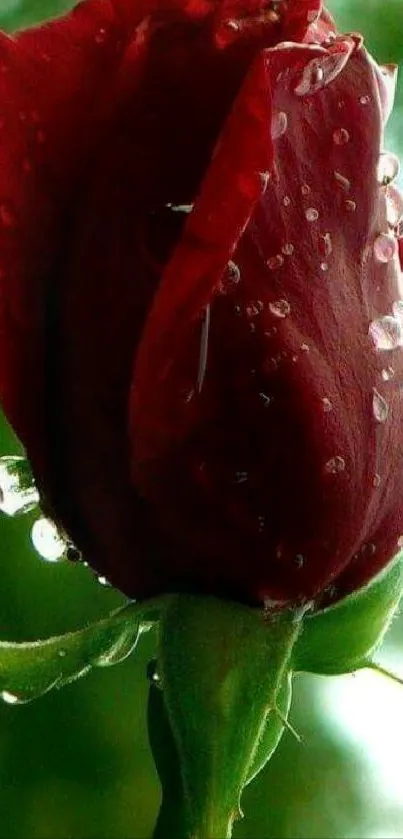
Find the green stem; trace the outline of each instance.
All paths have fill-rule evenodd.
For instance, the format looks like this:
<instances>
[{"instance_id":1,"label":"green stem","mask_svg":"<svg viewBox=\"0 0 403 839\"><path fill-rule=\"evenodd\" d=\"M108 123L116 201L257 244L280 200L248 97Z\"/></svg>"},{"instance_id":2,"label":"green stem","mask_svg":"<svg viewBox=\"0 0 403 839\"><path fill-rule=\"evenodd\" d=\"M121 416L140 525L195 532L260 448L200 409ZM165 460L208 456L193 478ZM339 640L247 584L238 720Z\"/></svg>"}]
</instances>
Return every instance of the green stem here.
<instances>
[{"instance_id":1,"label":"green stem","mask_svg":"<svg viewBox=\"0 0 403 839\"><path fill-rule=\"evenodd\" d=\"M162 691L152 683L149 690L148 711L148 724L149 740L162 789L162 800L152 839L188 839L189 835L186 823L186 812L179 760L176 747L167 717Z\"/></svg>"}]
</instances>

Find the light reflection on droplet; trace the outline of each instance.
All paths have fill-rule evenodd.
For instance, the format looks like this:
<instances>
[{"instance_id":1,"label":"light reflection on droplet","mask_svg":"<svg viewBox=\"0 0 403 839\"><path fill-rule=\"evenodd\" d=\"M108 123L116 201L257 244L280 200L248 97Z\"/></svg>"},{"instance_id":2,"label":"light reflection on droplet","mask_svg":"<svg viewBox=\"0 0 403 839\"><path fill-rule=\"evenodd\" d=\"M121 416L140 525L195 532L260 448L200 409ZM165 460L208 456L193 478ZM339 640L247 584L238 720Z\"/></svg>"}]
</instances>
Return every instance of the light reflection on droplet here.
<instances>
[{"instance_id":1,"label":"light reflection on droplet","mask_svg":"<svg viewBox=\"0 0 403 839\"><path fill-rule=\"evenodd\" d=\"M308 222L316 222L319 217L319 213L317 209L312 207L308 208L307 208L305 212L305 216Z\"/></svg>"},{"instance_id":2,"label":"light reflection on droplet","mask_svg":"<svg viewBox=\"0 0 403 839\"><path fill-rule=\"evenodd\" d=\"M270 270L274 270L279 268L283 265L284 261L284 257L280 254L270 257L267 261L267 265Z\"/></svg>"},{"instance_id":3,"label":"light reflection on droplet","mask_svg":"<svg viewBox=\"0 0 403 839\"><path fill-rule=\"evenodd\" d=\"M388 417L389 409L388 405L386 401L374 387L373 392L373 415L377 422L381 423L385 423Z\"/></svg>"},{"instance_id":4,"label":"light reflection on droplet","mask_svg":"<svg viewBox=\"0 0 403 839\"><path fill-rule=\"evenodd\" d=\"M284 299L282 299L269 303L269 308L272 314L279 318L283 318L287 317L290 313L291 309L290 305L288 301Z\"/></svg>"},{"instance_id":5,"label":"light reflection on droplet","mask_svg":"<svg viewBox=\"0 0 403 839\"><path fill-rule=\"evenodd\" d=\"M349 132L344 128L337 128L333 133L333 140L336 145L344 145L348 143L350 139Z\"/></svg>"},{"instance_id":6,"label":"light reflection on droplet","mask_svg":"<svg viewBox=\"0 0 403 839\"><path fill-rule=\"evenodd\" d=\"M66 547L66 543L60 534L55 524L50 520L44 517L40 517L34 524L31 531L31 538L34 548L43 559L49 562L57 562L63 559Z\"/></svg>"},{"instance_id":7,"label":"light reflection on droplet","mask_svg":"<svg viewBox=\"0 0 403 839\"><path fill-rule=\"evenodd\" d=\"M374 242L374 256L377 261L383 263L387 263L394 259L397 251L397 241L395 237L389 234L383 234L378 235Z\"/></svg>"},{"instance_id":8,"label":"light reflection on droplet","mask_svg":"<svg viewBox=\"0 0 403 839\"><path fill-rule=\"evenodd\" d=\"M326 462L325 467L325 471L331 474L336 474L340 473L344 471L346 467L345 461L343 457L339 455L331 458Z\"/></svg>"},{"instance_id":9,"label":"light reflection on droplet","mask_svg":"<svg viewBox=\"0 0 403 839\"><path fill-rule=\"evenodd\" d=\"M388 315L372 321L369 327L369 334L373 341L377 350L384 351L392 350L402 346L403 338L403 326L397 318Z\"/></svg>"},{"instance_id":10,"label":"light reflection on droplet","mask_svg":"<svg viewBox=\"0 0 403 839\"><path fill-rule=\"evenodd\" d=\"M271 125L271 135L273 140L277 139L284 135L287 129L288 121L287 114L283 111L278 111L273 114Z\"/></svg>"},{"instance_id":11,"label":"light reflection on droplet","mask_svg":"<svg viewBox=\"0 0 403 839\"><path fill-rule=\"evenodd\" d=\"M0 458L0 510L4 513L10 516L25 514L34 508L39 502L39 494L35 486L33 478L28 462L25 458L18 456L5 456Z\"/></svg>"},{"instance_id":12,"label":"light reflection on droplet","mask_svg":"<svg viewBox=\"0 0 403 839\"><path fill-rule=\"evenodd\" d=\"M397 176L399 172L400 165L398 157L394 154L389 152L382 152L380 155L377 167L377 179L379 184L386 186L390 184Z\"/></svg>"}]
</instances>

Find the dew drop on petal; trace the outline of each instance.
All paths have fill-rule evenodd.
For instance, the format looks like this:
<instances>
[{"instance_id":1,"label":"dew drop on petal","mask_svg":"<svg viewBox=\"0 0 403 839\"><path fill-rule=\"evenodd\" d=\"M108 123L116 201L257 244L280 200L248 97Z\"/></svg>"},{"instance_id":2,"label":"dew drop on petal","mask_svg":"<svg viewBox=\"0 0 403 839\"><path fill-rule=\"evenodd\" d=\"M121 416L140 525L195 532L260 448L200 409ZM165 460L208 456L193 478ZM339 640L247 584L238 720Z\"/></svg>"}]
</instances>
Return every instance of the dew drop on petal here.
<instances>
[{"instance_id":1,"label":"dew drop on petal","mask_svg":"<svg viewBox=\"0 0 403 839\"><path fill-rule=\"evenodd\" d=\"M380 155L377 167L377 179L379 184L385 186L389 185L398 175L400 167L399 159L396 155L389 152L385 152Z\"/></svg>"},{"instance_id":2,"label":"dew drop on petal","mask_svg":"<svg viewBox=\"0 0 403 839\"><path fill-rule=\"evenodd\" d=\"M375 240L374 245L374 256L377 261L383 263L387 263L394 259L397 251L397 240L393 235L381 233Z\"/></svg>"},{"instance_id":3,"label":"dew drop on petal","mask_svg":"<svg viewBox=\"0 0 403 839\"><path fill-rule=\"evenodd\" d=\"M365 106L365 105L369 104L370 100L370 96L368 95L362 95L359 99L360 104Z\"/></svg>"},{"instance_id":4,"label":"dew drop on petal","mask_svg":"<svg viewBox=\"0 0 403 839\"><path fill-rule=\"evenodd\" d=\"M333 245L332 238L330 233L324 233L323 236L319 236L319 250L323 256L330 256L333 250Z\"/></svg>"},{"instance_id":5,"label":"dew drop on petal","mask_svg":"<svg viewBox=\"0 0 403 839\"><path fill-rule=\"evenodd\" d=\"M270 257L267 261L267 265L270 270L274 270L279 268L283 265L284 261L284 257L280 254Z\"/></svg>"},{"instance_id":6,"label":"dew drop on petal","mask_svg":"<svg viewBox=\"0 0 403 839\"><path fill-rule=\"evenodd\" d=\"M262 403L265 408L269 407L272 401L272 397L269 396L263 392L260 392L259 395L260 398Z\"/></svg>"},{"instance_id":7,"label":"dew drop on petal","mask_svg":"<svg viewBox=\"0 0 403 839\"><path fill-rule=\"evenodd\" d=\"M388 185L386 193L386 215L388 224L392 227L396 227L403 217L403 196L397 188L393 185Z\"/></svg>"},{"instance_id":8,"label":"dew drop on petal","mask_svg":"<svg viewBox=\"0 0 403 839\"><path fill-rule=\"evenodd\" d=\"M28 462L25 458L18 456L6 456L0 458L0 510L9 516L21 515L26 513L33 509L39 502L39 494L34 483L34 480Z\"/></svg>"},{"instance_id":9,"label":"dew drop on petal","mask_svg":"<svg viewBox=\"0 0 403 839\"><path fill-rule=\"evenodd\" d=\"M313 222L317 221L319 217L319 213L317 209L312 207L309 207L305 212L305 216L308 222Z\"/></svg>"},{"instance_id":10,"label":"dew drop on petal","mask_svg":"<svg viewBox=\"0 0 403 839\"><path fill-rule=\"evenodd\" d=\"M350 139L349 133L346 128L340 127L342 128L335 129L333 133L333 140L336 145L344 145L348 143Z\"/></svg>"},{"instance_id":11,"label":"dew drop on petal","mask_svg":"<svg viewBox=\"0 0 403 839\"><path fill-rule=\"evenodd\" d=\"M393 350L401 346L403 341L403 324L395 317L387 315L372 321L369 327L369 334L373 341L376 349L382 351Z\"/></svg>"},{"instance_id":12,"label":"dew drop on petal","mask_svg":"<svg viewBox=\"0 0 403 839\"><path fill-rule=\"evenodd\" d=\"M100 28L95 36L95 42L99 45L101 45L105 43L107 33L105 28Z\"/></svg>"},{"instance_id":13,"label":"dew drop on petal","mask_svg":"<svg viewBox=\"0 0 403 839\"><path fill-rule=\"evenodd\" d=\"M292 255L294 252L294 245L291 243L285 243L282 247L282 253L288 256Z\"/></svg>"},{"instance_id":14,"label":"dew drop on petal","mask_svg":"<svg viewBox=\"0 0 403 839\"><path fill-rule=\"evenodd\" d=\"M353 200L347 199L349 200L346 200L344 205L347 212L348 212L352 213L356 211L356 206L357 208L356 202Z\"/></svg>"},{"instance_id":15,"label":"dew drop on petal","mask_svg":"<svg viewBox=\"0 0 403 839\"><path fill-rule=\"evenodd\" d=\"M374 476L373 481L373 486L374 488L378 488L380 486L381 482L381 477L377 472Z\"/></svg>"},{"instance_id":16,"label":"dew drop on petal","mask_svg":"<svg viewBox=\"0 0 403 839\"><path fill-rule=\"evenodd\" d=\"M283 205L287 207L290 206L291 202L291 201L290 197L286 195L283 199Z\"/></svg>"},{"instance_id":17,"label":"dew drop on petal","mask_svg":"<svg viewBox=\"0 0 403 839\"><path fill-rule=\"evenodd\" d=\"M234 261L230 260L227 265L228 277L228 281L232 284L237 284L240 280L241 276L239 267Z\"/></svg>"},{"instance_id":18,"label":"dew drop on petal","mask_svg":"<svg viewBox=\"0 0 403 839\"><path fill-rule=\"evenodd\" d=\"M268 171L260 171L259 174L261 185L262 191L264 192L267 188L270 178L270 172Z\"/></svg>"},{"instance_id":19,"label":"dew drop on petal","mask_svg":"<svg viewBox=\"0 0 403 839\"><path fill-rule=\"evenodd\" d=\"M310 194L311 190L310 186L307 184L303 184L301 187L301 191L302 195L306 196L306 195Z\"/></svg>"},{"instance_id":20,"label":"dew drop on petal","mask_svg":"<svg viewBox=\"0 0 403 839\"><path fill-rule=\"evenodd\" d=\"M295 563L297 567L299 569L303 567L305 563L305 557L301 554L297 554L295 557Z\"/></svg>"},{"instance_id":21,"label":"dew drop on petal","mask_svg":"<svg viewBox=\"0 0 403 839\"><path fill-rule=\"evenodd\" d=\"M63 558L67 544L60 534L55 524L49 519L42 517L35 522L31 531L31 538L34 548L44 560L51 562L58 562Z\"/></svg>"},{"instance_id":22,"label":"dew drop on petal","mask_svg":"<svg viewBox=\"0 0 403 839\"><path fill-rule=\"evenodd\" d=\"M286 318L290 313L291 309L290 305L288 301L284 299L281 299L274 302L269 302L269 309L274 316L281 318Z\"/></svg>"},{"instance_id":23,"label":"dew drop on petal","mask_svg":"<svg viewBox=\"0 0 403 839\"><path fill-rule=\"evenodd\" d=\"M309 346L308 344L304 343L302 343L300 347L300 350L305 353L307 353L310 351Z\"/></svg>"},{"instance_id":24,"label":"dew drop on petal","mask_svg":"<svg viewBox=\"0 0 403 839\"><path fill-rule=\"evenodd\" d=\"M235 474L235 479L238 484L246 482L248 479L248 473L245 471L237 471Z\"/></svg>"},{"instance_id":25,"label":"dew drop on petal","mask_svg":"<svg viewBox=\"0 0 403 839\"><path fill-rule=\"evenodd\" d=\"M332 411L333 407L331 400L327 397L323 397L322 400L323 412L328 413Z\"/></svg>"},{"instance_id":26,"label":"dew drop on petal","mask_svg":"<svg viewBox=\"0 0 403 839\"><path fill-rule=\"evenodd\" d=\"M325 471L330 474L335 474L340 473L344 471L346 466L344 458L338 455L333 457L326 462L325 467Z\"/></svg>"},{"instance_id":27,"label":"dew drop on petal","mask_svg":"<svg viewBox=\"0 0 403 839\"><path fill-rule=\"evenodd\" d=\"M322 272L327 272L329 267L329 266L327 262L323 262L320 264L320 268Z\"/></svg>"},{"instance_id":28,"label":"dew drop on petal","mask_svg":"<svg viewBox=\"0 0 403 839\"><path fill-rule=\"evenodd\" d=\"M337 183L343 190L347 192L349 191L351 187L351 183L349 179L337 170L334 170L333 174L335 179Z\"/></svg>"},{"instance_id":29,"label":"dew drop on petal","mask_svg":"<svg viewBox=\"0 0 403 839\"><path fill-rule=\"evenodd\" d=\"M167 209L168 208L173 212L180 213L189 214L193 211L194 207L194 203L186 204L177 204L170 203L166 204Z\"/></svg>"},{"instance_id":30,"label":"dew drop on petal","mask_svg":"<svg viewBox=\"0 0 403 839\"><path fill-rule=\"evenodd\" d=\"M382 423L386 422L388 417L389 409L388 405L386 401L374 387L373 394L373 414L377 422Z\"/></svg>"},{"instance_id":31,"label":"dew drop on petal","mask_svg":"<svg viewBox=\"0 0 403 839\"><path fill-rule=\"evenodd\" d=\"M381 377L384 382L388 382L392 380L394 376L395 372L393 368L389 366L387 367L382 369L381 373Z\"/></svg>"},{"instance_id":32,"label":"dew drop on petal","mask_svg":"<svg viewBox=\"0 0 403 839\"><path fill-rule=\"evenodd\" d=\"M271 135L273 140L277 139L284 135L287 129L288 121L287 114L283 111L278 111L273 114L271 125Z\"/></svg>"},{"instance_id":33,"label":"dew drop on petal","mask_svg":"<svg viewBox=\"0 0 403 839\"><path fill-rule=\"evenodd\" d=\"M394 317L401 323L403 329L403 300L398 300L393 303L393 304L392 308Z\"/></svg>"}]
</instances>

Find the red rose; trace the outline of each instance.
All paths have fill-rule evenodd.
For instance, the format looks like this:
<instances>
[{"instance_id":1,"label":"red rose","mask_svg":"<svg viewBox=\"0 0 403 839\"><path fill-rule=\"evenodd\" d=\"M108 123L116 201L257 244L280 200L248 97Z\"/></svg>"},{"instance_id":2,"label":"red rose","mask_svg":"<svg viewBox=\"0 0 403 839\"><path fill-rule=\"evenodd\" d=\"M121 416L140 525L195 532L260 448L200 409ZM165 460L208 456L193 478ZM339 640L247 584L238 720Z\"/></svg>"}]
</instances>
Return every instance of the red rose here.
<instances>
[{"instance_id":1,"label":"red rose","mask_svg":"<svg viewBox=\"0 0 403 839\"><path fill-rule=\"evenodd\" d=\"M397 235L403 200L390 184L395 161L382 153L382 132L393 94L394 67L378 68L355 36L338 37L319 1L186 0L88 0L66 18L0 41L0 157L1 399L7 415L26 447L47 510L61 524L93 567L130 596L143 597L171 589L209 593L252 602L329 596L329 584L336 598L363 584L393 557L403 526L403 471L398 463L403 434L401 389L403 326Z\"/></svg>"}]
</instances>

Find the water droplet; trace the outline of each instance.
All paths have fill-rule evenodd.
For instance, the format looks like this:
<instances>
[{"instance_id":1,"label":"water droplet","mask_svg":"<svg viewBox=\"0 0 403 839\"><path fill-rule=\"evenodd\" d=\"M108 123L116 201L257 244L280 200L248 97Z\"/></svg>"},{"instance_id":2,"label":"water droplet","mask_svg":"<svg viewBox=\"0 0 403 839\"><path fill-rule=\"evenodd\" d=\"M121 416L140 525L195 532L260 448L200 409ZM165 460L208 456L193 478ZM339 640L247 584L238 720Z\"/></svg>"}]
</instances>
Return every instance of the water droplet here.
<instances>
[{"instance_id":1,"label":"water droplet","mask_svg":"<svg viewBox=\"0 0 403 839\"><path fill-rule=\"evenodd\" d=\"M373 414L375 418L379 423L383 423L387 421L389 410L388 405L386 401L374 387L373 392Z\"/></svg>"},{"instance_id":2,"label":"water droplet","mask_svg":"<svg viewBox=\"0 0 403 839\"><path fill-rule=\"evenodd\" d=\"M290 313L291 309L290 305L288 301L284 299L279 300L274 302L269 302L269 309L274 316L281 318L286 318Z\"/></svg>"},{"instance_id":3,"label":"water droplet","mask_svg":"<svg viewBox=\"0 0 403 839\"><path fill-rule=\"evenodd\" d=\"M72 543L68 543L66 547L65 553L66 559L72 562L80 562L82 559L82 555L79 549Z\"/></svg>"},{"instance_id":4,"label":"water droplet","mask_svg":"<svg viewBox=\"0 0 403 839\"><path fill-rule=\"evenodd\" d=\"M382 263L387 263L394 259L397 251L397 240L393 235L381 233L375 240L374 245L374 255L376 260Z\"/></svg>"},{"instance_id":5,"label":"water droplet","mask_svg":"<svg viewBox=\"0 0 403 839\"><path fill-rule=\"evenodd\" d=\"M7 515L12 516L26 513L33 509L39 502L39 494L35 486L31 470L28 462L25 458L18 456L6 456L0 458L0 510Z\"/></svg>"},{"instance_id":6,"label":"water droplet","mask_svg":"<svg viewBox=\"0 0 403 839\"><path fill-rule=\"evenodd\" d=\"M160 688L162 687L161 679L158 670L158 664L157 659L152 659L147 663L146 674L147 678L151 683Z\"/></svg>"},{"instance_id":7,"label":"water droplet","mask_svg":"<svg viewBox=\"0 0 403 839\"><path fill-rule=\"evenodd\" d=\"M365 105L369 104L370 100L370 96L368 95L361 95L359 99L360 104Z\"/></svg>"},{"instance_id":8,"label":"water droplet","mask_svg":"<svg viewBox=\"0 0 403 839\"><path fill-rule=\"evenodd\" d=\"M333 407L332 403L330 399L326 397L322 398L322 404L324 412L327 413L332 411Z\"/></svg>"},{"instance_id":9,"label":"water droplet","mask_svg":"<svg viewBox=\"0 0 403 839\"><path fill-rule=\"evenodd\" d=\"M329 266L327 262L322 262L320 265L320 269L324 272L326 272L328 270Z\"/></svg>"},{"instance_id":10,"label":"water droplet","mask_svg":"<svg viewBox=\"0 0 403 839\"><path fill-rule=\"evenodd\" d=\"M295 563L298 569L302 568L305 562L305 557L301 554L297 554L295 557Z\"/></svg>"},{"instance_id":11,"label":"water droplet","mask_svg":"<svg viewBox=\"0 0 403 839\"><path fill-rule=\"evenodd\" d=\"M3 227L10 228L14 227L16 222L15 214L9 205L4 203L0 205L0 221Z\"/></svg>"},{"instance_id":12,"label":"water droplet","mask_svg":"<svg viewBox=\"0 0 403 839\"><path fill-rule=\"evenodd\" d=\"M319 217L319 213L317 209L312 207L309 207L305 212L305 216L308 222L316 222Z\"/></svg>"},{"instance_id":13,"label":"water droplet","mask_svg":"<svg viewBox=\"0 0 403 839\"><path fill-rule=\"evenodd\" d=\"M319 237L319 249L322 255L326 257L330 256L333 250L333 246L332 241L331 234L327 232Z\"/></svg>"},{"instance_id":14,"label":"water droplet","mask_svg":"<svg viewBox=\"0 0 403 839\"><path fill-rule=\"evenodd\" d=\"M290 197L286 195L283 199L283 205L287 207L290 206L291 202L291 201Z\"/></svg>"},{"instance_id":15,"label":"water droplet","mask_svg":"<svg viewBox=\"0 0 403 839\"><path fill-rule=\"evenodd\" d=\"M285 255L290 256L294 253L294 245L291 243L287 243L282 246L282 251Z\"/></svg>"},{"instance_id":16,"label":"water droplet","mask_svg":"<svg viewBox=\"0 0 403 839\"><path fill-rule=\"evenodd\" d=\"M377 472L374 476L373 481L373 486L374 488L378 488L380 486L381 482L381 477Z\"/></svg>"},{"instance_id":17,"label":"water droplet","mask_svg":"<svg viewBox=\"0 0 403 839\"><path fill-rule=\"evenodd\" d=\"M388 315L372 321L369 327L369 334L373 341L377 350L384 351L395 349L403 345L403 326L397 318Z\"/></svg>"},{"instance_id":18,"label":"water droplet","mask_svg":"<svg viewBox=\"0 0 403 839\"><path fill-rule=\"evenodd\" d=\"M66 657L67 653L66 650L62 649L60 649L59 651L58 649L57 655L61 658L62 658Z\"/></svg>"},{"instance_id":19,"label":"water droplet","mask_svg":"<svg viewBox=\"0 0 403 839\"><path fill-rule=\"evenodd\" d=\"M335 179L338 184L343 190L347 192L349 191L351 187L351 183L349 179L336 170L335 169L333 173Z\"/></svg>"},{"instance_id":20,"label":"water droplet","mask_svg":"<svg viewBox=\"0 0 403 839\"><path fill-rule=\"evenodd\" d=\"M237 264L231 260L227 263L228 281L232 284L237 284L240 280L241 277L240 270Z\"/></svg>"},{"instance_id":21,"label":"water droplet","mask_svg":"<svg viewBox=\"0 0 403 839\"><path fill-rule=\"evenodd\" d=\"M266 408L270 405L272 401L272 397L271 397L267 395L263 392L260 392L259 395L264 407Z\"/></svg>"},{"instance_id":22,"label":"water droplet","mask_svg":"<svg viewBox=\"0 0 403 839\"><path fill-rule=\"evenodd\" d=\"M20 699L17 695L5 690L0 693L0 695L1 699L7 704L11 705L15 705L22 704Z\"/></svg>"},{"instance_id":23,"label":"water droplet","mask_svg":"<svg viewBox=\"0 0 403 839\"><path fill-rule=\"evenodd\" d=\"M31 539L34 547L43 559L50 562L58 562L63 558L65 551L66 543L53 522L45 517L41 517L34 524L31 531Z\"/></svg>"},{"instance_id":24,"label":"water droplet","mask_svg":"<svg viewBox=\"0 0 403 839\"><path fill-rule=\"evenodd\" d=\"M237 471L235 474L235 479L238 484L246 482L248 479L248 475L247 471Z\"/></svg>"},{"instance_id":25,"label":"water droplet","mask_svg":"<svg viewBox=\"0 0 403 839\"><path fill-rule=\"evenodd\" d=\"M403 535L402 535L398 537L397 544L400 549L403 548Z\"/></svg>"},{"instance_id":26,"label":"water droplet","mask_svg":"<svg viewBox=\"0 0 403 839\"><path fill-rule=\"evenodd\" d=\"M304 68L301 78L294 91L299 96L303 96L312 94L321 88L324 82L324 72L317 59L313 59Z\"/></svg>"},{"instance_id":27,"label":"water droplet","mask_svg":"<svg viewBox=\"0 0 403 839\"><path fill-rule=\"evenodd\" d=\"M100 28L95 36L95 42L99 45L100 45L104 44L106 39L107 33L105 28Z\"/></svg>"},{"instance_id":28,"label":"water droplet","mask_svg":"<svg viewBox=\"0 0 403 839\"><path fill-rule=\"evenodd\" d=\"M271 125L271 135L273 140L277 139L284 135L287 129L288 121L287 114L283 111L278 111L273 114Z\"/></svg>"},{"instance_id":29,"label":"water droplet","mask_svg":"<svg viewBox=\"0 0 403 839\"><path fill-rule=\"evenodd\" d=\"M303 184L301 187L301 192L303 196L308 196L306 195L310 194L311 190L310 186L307 184Z\"/></svg>"},{"instance_id":30,"label":"water droplet","mask_svg":"<svg viewBox=\"0 0 403 839\"><path fill-rule=\"evenodd\" d=\"M333 140L336 145L344 145L348 143L350 139L350 135L346 128L341 128L336 129L333 133Z\"/></svg>"},{"instance_id":31,"label":"water droplet","mask_svg":"<svg viewBox=\"0 0 403 839\"><path fill-rule=\"evenodd\" d=\"M270 257L267 261L267 265L270 270L274 270L279 268L283 265L284 261L284 257L280 254Z\"/></svg>"},{"instance_id":32,"label":"water droplet","mask_svg":"<svg viewBox=\"0 0 403 839\"><path fill-rule=\"evenodd\" d=\"M307 353L310 351L309 346L308 344L304 343L302 343L300 347L300 350L303 352Z\"/></svg>"},{"instance_id":33,"label":"water droplet","mask_svg":"<svg viewBox=\"0 0 403 839\"><path fill-rule=\"evenodd\" d=\"M331 52L331 47L328 52L319 58L314 58L305 66L300 80L294 91L297 95L302 96L312 95L335 79L346 64L351 53L351 48L345 50L335 49Z\"/></svg>"},{"instance_id":34,"label":"water droplet","mask_svg":"<svg viewBox=\"0 0 403 839\"><path fill-rule=\"evenodd\" d=\"M384 382L387 382L392 380L394 376L394 369L390 366L381 370L381 377Z\"/></svg>"},{"instance_id":35,"label":"water droplet","mask_svg":"<svg viewBox=\"0 0 403 839\"><path fill-rule=\"evenodd\" d=\"M352 213L356 211L356 202L353 200L347 199L344 204L346 211Z\"/></svg>"},{"instance_id":36,"label":"water droplet","mask_svg":"<svg viewBox=\"0 0 403 839\"><path fill-rule=\"evenodd\" d=\"M398 300L393 303L393 304L392 308L394 317L401 323L403 329L403 300Z\"/></svg>"},{"instance_id":37,"label":"water droplet","mask_svg":"<svg viewBox=\"0 0 403 839\"><path fill-rule=\"evenodd\" d=\"M98 576L97 579L98 583L103 586L106 587L110 587L111 585L107 578L104 576Z\"/></svg>"},{"instance_id":38,"label":"water droplet","mask_svg":"<svg viewBox=\"0 0 403 839\"><path fill-rule=\"evenodd\" d=\"M194 208L194 203L186 204L179 204L167 203L165 206L173 212L188 214L191 213Z\"/></svg>"},{"instance_id":39,"label":"water droplet","mask_svg":"<svg viewBox=\"0 0 403 839\"><path fill-rule=\"evenodd\" d=\"M386 186L390 184L398 175L400 167L399 159L396 155L389 152L385 152L380 155L377 168L377 179L379 184Z\"/></svg>"},{"instance_id":40,"label":"water droplet","mask_svg":"<svg viewBox=\"0 0 403 839\"><path fill-rule=\"evenodd\" d=\"M268 171L263 171L258 173L260 178L262 191L264 192L267 188L270 178L270 172Z\"/></svg>"},{"instance_id":41,"label":"water droplet","mask_svg":"<svg viewBox=\"0 0 403 839\"><path fill-rule=\"evenodd\" d=\"M395 186L391 184L387 187L386 194L386 215L388 224L393 228L397 226L403 217L403 196Z\"/></svg>"},{"instance_id":42,"label":"water droplet","mask_svg":"<svg viewBox=\"0 0 403 839\"><path fill-rule=\"evenodd\" d=\"M335 474L340 473L344 471L346 466L344 458L338 455L330 459L329 459L325 465L325 471L331 474Z\"/></svg>"}]
</instances>

